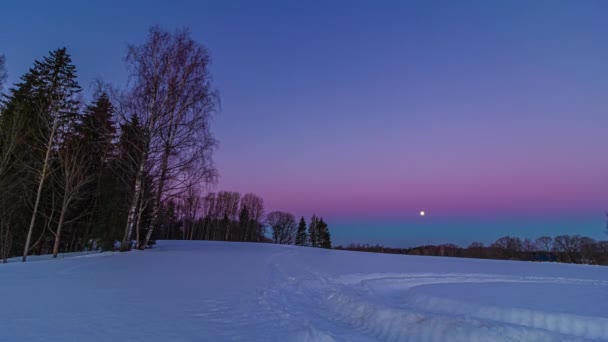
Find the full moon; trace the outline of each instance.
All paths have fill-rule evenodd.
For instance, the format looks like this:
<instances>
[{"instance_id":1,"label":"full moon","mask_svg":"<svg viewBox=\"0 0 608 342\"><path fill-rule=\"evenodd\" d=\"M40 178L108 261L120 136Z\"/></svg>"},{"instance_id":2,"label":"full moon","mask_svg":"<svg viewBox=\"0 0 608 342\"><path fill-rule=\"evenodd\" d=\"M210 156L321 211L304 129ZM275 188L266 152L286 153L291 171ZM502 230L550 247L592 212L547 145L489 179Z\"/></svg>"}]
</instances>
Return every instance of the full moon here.
<instances>
[{"instance_id":1,"label":"full moon","mask_svg":"<svg viewBox=\"0 0 608 342\"><path fill-rule=\"evenodd\" d=\"M420 216L425 216L425 212L424 211L420 211Z\"/></svg>"}]
</instances>

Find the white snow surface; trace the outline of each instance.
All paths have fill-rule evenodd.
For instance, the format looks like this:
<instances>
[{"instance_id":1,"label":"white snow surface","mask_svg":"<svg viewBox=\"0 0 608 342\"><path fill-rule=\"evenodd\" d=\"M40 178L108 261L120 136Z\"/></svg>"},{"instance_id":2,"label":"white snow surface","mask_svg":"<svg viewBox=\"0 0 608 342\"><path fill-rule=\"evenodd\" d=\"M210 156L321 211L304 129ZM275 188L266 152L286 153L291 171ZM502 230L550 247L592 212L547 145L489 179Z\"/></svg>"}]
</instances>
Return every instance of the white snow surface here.
<instances>
[{"instance_id":1,"label":"white snow surface","mask_svg":"<svg viewBox=\"0 0 608 342\"><path fill-rule=\"evenodd\" d=\"M123 253L102 253L92 257L77 257L0 265L0 341L563 341L608 340L608 267L560 264L374 254L266 244L188 241L159 241L153 249Z\"/></svg>"}]
</instances>

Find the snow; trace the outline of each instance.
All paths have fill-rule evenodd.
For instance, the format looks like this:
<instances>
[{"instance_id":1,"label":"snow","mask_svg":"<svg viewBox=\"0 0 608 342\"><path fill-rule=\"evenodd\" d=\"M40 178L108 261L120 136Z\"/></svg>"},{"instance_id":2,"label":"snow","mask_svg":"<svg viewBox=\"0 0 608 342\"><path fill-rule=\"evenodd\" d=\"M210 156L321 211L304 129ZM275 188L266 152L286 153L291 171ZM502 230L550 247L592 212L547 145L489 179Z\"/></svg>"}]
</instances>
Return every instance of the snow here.
<instances>
[{"instance_id":1,"label":"snow","mask_svg":"<svg viewBox=\"0 0 608 342\"><path fill-rule=\"evenodd\" d=\"M86 257L65 257L60 259L0 265L0 341L225 341L542 341L608 340L608 267L580 265L373 254L265 244L189 241L159 241L154 249L124 253L100 253Z\"/></svg>"}]
</instances>

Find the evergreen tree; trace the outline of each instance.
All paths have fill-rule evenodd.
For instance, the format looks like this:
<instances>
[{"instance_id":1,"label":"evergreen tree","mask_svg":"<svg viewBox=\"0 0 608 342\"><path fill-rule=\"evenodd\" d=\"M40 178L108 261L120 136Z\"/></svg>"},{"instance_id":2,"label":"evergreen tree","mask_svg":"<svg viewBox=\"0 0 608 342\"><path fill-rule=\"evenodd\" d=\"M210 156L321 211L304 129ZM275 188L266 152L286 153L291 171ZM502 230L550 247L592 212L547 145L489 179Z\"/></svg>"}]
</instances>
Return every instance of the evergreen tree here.
<instances>
[{"instance_id":1,"label":"evergreen tree","mask_svg":"<svg viewBox=\"0 0 608 342\"><path fill-rule=\"evenodd\" d=\"M5 60L6 60L4 55L0 55L0 94L2 93L4 84L7 78L7 74L5 64Z\"/></svg>"},{"instance_id":2,"label":"evergreen tree","mask_svg":"<svg viewBox=\"0 0 608 342\"><path fill-rule=\"evenodd\" d=\"M306 230L307 228L306 223L304 217L301 217L301 219L299 223L297 232L296 237L295 244L301 246L305 246L307 243L308 236Z\"/></svg>"},{"instance_id":3,"label":"evergreen tree","mask_svg":"<svg viewBox=\"0 0 608 342\"><path fill-rule=\"evenodd\" d=\"M330 233L328 227L328 225L324 222L323 218L321 218L318 223L318 227L319 237L318 247L331 249L331 240Z\"/></svg>"},{"instance_id":4,"label":"evergreen tree","mask_svg":"<svg viewBox=\"0 0 608 342\"><path fill-rule=\"evenodd\" d=\"M111 156L114 149L113 142L116 131L115 123L113 118L114 112L114 108L107 94L103 92L93 103L87 106L82 117L82 122L77 129L79 135L83 143L88 145L88 149L92 159L90 162L96 167L101 168L108 162L107 158Z\"/></svg>"},{"instance_id":5,"label":"evergreen tree","mask_svg":"<svg viewBox=\"0 0 608 342\"><path fill-rule=\"evenodd\" d=\"M248 229L249 227L252 223L250 219L249 211L246 206L242 206L240 211L239 218L239 230L238 235L240 235L239 241L240 240L246 241L246 237L245 233Z\"/></svg>"},{"instance_id":6,"label":"evergreen tree","mask_svg":"<svg viewBox=\"0 0 608 342\"><path fill-rule=\"evenodd\" d=\"M112 247L116 238L112 232L115 226L120 224L116 212L124 212L120 206L124 201L120 194L121 184L113 174L117 156L117 147L115 143L116 129L114 118L114 108L107 94L103 92L93 103L87 106L83 115L81 124L76 128L80 141L88 155L87 162L95 180L87 188L88 199L81 210L89 208L90 214L85 218L86 229L82 229L84 243L91 243L96 246L100 244L108 248Z\"/></svg>"},{"instance_id":7,"label":"evergreen tree","mask_svg":"<svg viewBox=\"0 0 608 342\"><path fill-rule=\"evenodd\" d=\"M309 229L309 245L313 247L318 247L319 243L318 219L315 214L314 215L313 215L310 222Z\"/></svg>"},{"instance_id":8,"label":"evergreen tree","mask_svg":"<svg viewBox=\"0 0 608 342\"><path fill-rule=\"evenodd\" d=\"M81 90L76 80L76 70L66 49L62 48L51 52L49 56L40 61L36 61L31 69L21 78L22 82L18 84L11 90L2 114L3 127L14 127L16 122L21 123L20 144L15 150L14 157L22 166L17 172L27 194L32 194L31 198L26 198L30 208L30 221L25 238L23 260L25 261L30 248L31 237L34 231L44 229L35 221L44 205L43 201L49 189L49 185L45 183L52 170L54 153L65 143L69 140L69 136L74 133L75 124L78 120L79 110L79 103L76 97Z\"/></svg>"}]
</instances>

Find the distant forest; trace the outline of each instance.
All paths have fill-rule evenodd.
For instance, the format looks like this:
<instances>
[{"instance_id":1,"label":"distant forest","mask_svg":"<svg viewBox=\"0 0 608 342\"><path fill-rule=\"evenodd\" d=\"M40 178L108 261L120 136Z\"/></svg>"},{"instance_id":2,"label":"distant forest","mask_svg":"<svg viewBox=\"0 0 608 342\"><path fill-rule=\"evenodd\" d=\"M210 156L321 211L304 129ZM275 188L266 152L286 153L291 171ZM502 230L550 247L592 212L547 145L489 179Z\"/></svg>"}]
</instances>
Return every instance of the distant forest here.
<instances>
[{"instance_id":1,"label":"distant forest","mask_svg":"<svg viewBox=\"0 0 608 342\"><path fill-rule=\"evenodd\" d=\"M206 47L192 40L187 29L169 33L153 26L144 44L128 46L125 60L129 83L119 89L99 81L92 87L92 100L86 101L77 78L77 70L66 48L59 48L37 62L20 78L20 82L6 90L7 69L5 56L0 55L0 259L5 263L9 257L20 256L24 262L30 254L53 254L85 250L144 249L158 239L200 239L211 240L269 242L331 248L329 229L323 219L313 216L308 226L303 217L298 225L292 214L276 211L265 215L263 200L255 195L224 191L208 192L219 176L212 158L217 143L209 129L211 118L218 110L219 96L213 85L209 70L211 59ZM267 226L272 233L272 238L265 236Z\"/></svg>"},{"instance_id":2,"label":"distant forest","mask_svg":"<svg viewBox=\"0 0 608 342\"><path fill-rule=\"evenodd\" d=\"M578 235L561 235L555 237L543 236L534 240L526 239L521 239L517 237L505 236L498 239L493 243L487 246L480 242L474 242L465 248L452 244L428 245L410 248L391 248L378 245L353 244L346 246L337 246L335 249L369 252L396 254L474 258L512 260L547 262L555 262L600 265L608 265L608 241L597 241L591 238Z\"/></svg>"}]
</instances>

